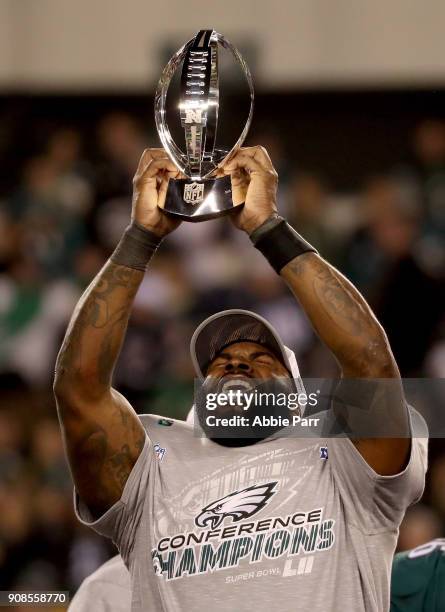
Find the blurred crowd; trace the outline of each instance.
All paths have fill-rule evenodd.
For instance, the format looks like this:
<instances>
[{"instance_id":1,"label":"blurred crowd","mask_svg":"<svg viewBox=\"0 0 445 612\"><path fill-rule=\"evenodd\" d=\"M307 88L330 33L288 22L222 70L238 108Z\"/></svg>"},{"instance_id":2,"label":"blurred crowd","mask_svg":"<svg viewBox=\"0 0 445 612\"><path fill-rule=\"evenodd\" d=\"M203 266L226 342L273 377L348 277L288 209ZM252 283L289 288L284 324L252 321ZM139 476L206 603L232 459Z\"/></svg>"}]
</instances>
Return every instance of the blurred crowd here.
<instances>
[{"instance_id":1,"label":"blurred crowd","mask_svg":"<svg viewBox=\"0 0 445 612\"><path fill-rule=\"evenodd\" d=\"M41 149L22 164L20 181L1 201L0 213L0 588L76 589L82 579L113 553L112 545L79 525L73 515L71 480L66 466L51 388L55 358L76 301L112 251L129 220L132 177L148 138L143 129L129 114L109 114L96 123L94 143L86 142L81 130L66 125L49 132ZM276 135L264 132L252 133L251 141L267 147L280 176L279 210L299 232L355 283L372 305L387 332L403 377L445 377L445 312L443 294L445 275L445 122L426 119L418 124L404 159L379 176L370 176L359 190L338 192L330 187L329 178L299 165L298 159L290 159ZM139 291L114 382L139 411L185 418L193 392L193 375L188 348L193 329L205 316L225 308L249 308L263 315L277 327L287 345L295 350L304 377L336 376L336 364L313 333L306 318L282 282L250 244L248 239L225 219L198 224L184 223L162 245ZM445 534L445 445L434 442L425 499L407 514L398 545L403 550Z\"/></svg>"}]
</instances>

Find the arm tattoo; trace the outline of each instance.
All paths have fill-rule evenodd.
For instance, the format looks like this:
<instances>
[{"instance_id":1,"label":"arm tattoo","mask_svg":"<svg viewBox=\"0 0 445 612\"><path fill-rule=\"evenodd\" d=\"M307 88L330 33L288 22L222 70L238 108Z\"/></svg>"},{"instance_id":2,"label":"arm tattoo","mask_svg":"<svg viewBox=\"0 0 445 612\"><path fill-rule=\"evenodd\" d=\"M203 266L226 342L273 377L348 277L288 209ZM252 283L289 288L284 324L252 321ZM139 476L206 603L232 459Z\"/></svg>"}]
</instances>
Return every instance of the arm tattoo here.
<instances>
[{"instance_id":1,"label":"arm tattoo","mask_svg":"<svg viewBox=\"0 0 445 612\"><path fill-rule=\"evenodd\" d=\"M338 359L344 378L365 379L379 379L388 378L400 380L400 376L385 334L363 297L345 277L316 254L306 253L296 258L282 269L282 275L302 305L321 339ZM401 384L395 387L377 386L381 391L375 406L371 411L366 403L367 422L363 417L365 413L359 410L348 410L348 403L337 402L334 406L335 414L347 431L355 433L351 437L358 450L371 467L380 474L397 474L406 464L410 445L408 417ZM375 425L380 426L380 431L387 431L389 415L394 428L394 438L374 438L366 433L376 431ZM363 386L353 403L357 407L361 407ZM343 388L350 394L349 384ZM366 422L373 425L367 429Z\"/></svg>"},{"instance_id":2,"label":"arm tattoo","mask_svg":"<svg viewBox=\"0 0 445 612\"><path fill-rule=\"evenodd\" d=\"M355 336L359 336L366 331L367 317L360 303L351 294L350 290L338 275L329 266L323 266L322 262L317 262L318 268L314 276L312 284L315 294L319 299L321 305L334 324L338 325L344 332L349 333Z\"/></svg>"},{"instance_id":3,"label":"arm tattoo","mask_svg":"<svg viewBox=\"0 0 445 612\"><path fill-rule=\"evenodd\" d=\"M98 372L98 382L103 385L109 382L125 332L133 300L143 276L142 272L108 262L81 298L72 318L56 363L56 376L81 374L83 370Z\"/></svg>"},{"instance_id":4,"label":"arm tattoo","mask_svg":"<svg viewBox=\"0 0 445 612\"><path fill-rule=\"evenodd\" d=\"M343 275L316 254L308 253L295 258L283 271L283 275L296 296L300 301L320 337L336 356L342 366L347 366L365 375L366 370L383 358L386 364L392 363L392 356L384 333L363 297Z\"/></svg>"},{"instance_id":5,"label":"arm tattoo","mask_svg":"<svg viewBox=\"0 0 445 612\"><path fill-rule=\"evenodd\" d=\"M115 264L109 261L82 296L70 322L56 365L56 388L61 385L56 393L58 397L58 406L66 437L68 454L77 490L93 512L101 512L119 499L128 476L144 445L145 434L138 418L125 401L111 387L111 378L125 333L133 300L145 273Z\"/></svg>"}]
</instances>

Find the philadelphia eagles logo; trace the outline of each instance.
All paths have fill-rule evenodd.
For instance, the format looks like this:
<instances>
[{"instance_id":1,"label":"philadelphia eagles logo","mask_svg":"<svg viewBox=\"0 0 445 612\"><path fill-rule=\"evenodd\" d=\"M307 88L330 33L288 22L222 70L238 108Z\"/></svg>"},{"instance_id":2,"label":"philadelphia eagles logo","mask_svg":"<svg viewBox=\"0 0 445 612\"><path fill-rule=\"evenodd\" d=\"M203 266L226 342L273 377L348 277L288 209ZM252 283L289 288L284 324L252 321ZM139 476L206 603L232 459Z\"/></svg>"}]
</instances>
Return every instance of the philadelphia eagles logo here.
<instances>
[{"instance_id":1,"label":"philadelphia eagles logo","mask_svg":"<svg viewBox=\"0 0 445 612\"><path fill-rule=\"evenodd\" d=\"M232 517L233 523L249 517L257 513L265 506L276 491L274 489L277 484L277 481L265 484L252 486L242 490L234 492L207 505L195 519L195 524L199 527L209 527L214 530L217 527L224 521L225 517Z\"/></svg>"}]
</instances>

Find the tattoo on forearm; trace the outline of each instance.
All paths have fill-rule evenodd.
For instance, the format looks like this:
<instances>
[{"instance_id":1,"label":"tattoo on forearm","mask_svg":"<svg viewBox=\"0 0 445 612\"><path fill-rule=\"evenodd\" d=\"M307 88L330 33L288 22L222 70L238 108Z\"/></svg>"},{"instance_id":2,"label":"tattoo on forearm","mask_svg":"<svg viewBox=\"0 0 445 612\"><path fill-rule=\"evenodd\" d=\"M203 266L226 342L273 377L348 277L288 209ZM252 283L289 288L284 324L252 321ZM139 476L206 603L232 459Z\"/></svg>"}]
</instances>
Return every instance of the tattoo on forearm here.
<instances>
[{"instance_id":1,"label":"tattoo on forearm","mask_svg":"<svg viewBox=\"0 0 445 612\"><path fill-rule=\"evenodd\" d=\"M128 307L124 306L116 311L109 321L107 332L100 344L98 356L98 381L104 385L110 383L110 376L121 344L122 332L126 328L128 317ZM118 333L114 333L115 329Z\"/></svg>"},{"instance_id":2,"label":"tattoo on forearm","mask_svg":"<svg viewBox=\"0 0 445 612\"><path fill-rule=\"evenodd\" d=\"M142 272L134 270L108 262L98 277L89 287L77 307L65 337L56 365L56 374L62 374L68 370L73 374L80 371L87 361L95 360L99 373L98 380L103 384L108 381L115 361L126 326L132 302L143 276ZM90 340L89 336L93 330L103 330L104 335L98 346ZM126 288L126 292L122 293L122 288Z\"/></svg>"},{"instance_id":3,"label":"tattoo on forearm","mask_svg":"<svg viewBox=\"0 0 445 612\"><path fill-rule=\"evenodd\" d=\"M348 372L354 371L367 376L369 372L377 371L382 375L392 377L398 372L384 332L364 299L351 283L319 256L309 253L294 259L285 270L284 276L289 283L296 296L300 299L315 329L325 343L334 353L343 367L347 367Z\"/></svg>"},{"instance_id":4,"label":"tattoo on forearm","mask_svg":"<svg viewBox=\"0 0 445 612\"><path fill-rule=\"evenodd\" d=\"M326 313L331 319L336 324L344 331L355 336L361 335L366 330L366 317L363 309L356 299L352 296L349 289L334 272L330 267L320 265L313 281L313 289Z\"/></svg>"},{"instance_id":5,"label":"tattoo on forearm","mask_svg":"<svg viewBox=\"0 0 445 612\"><path fill-rule=\"evenodd\" d=\"M367 328L366 322L369 316L344 282L326 262L312 258L309 264L303 256L297 258L289 265L293 274L300 277L307 269L310 264L311 268L311 279L313 292L323 310L333 323L339 326L343 331L355 336L360 336Z\"/></svg>"},{"instance_id":6,"label":"tattoo on forearm","mask_svg":"<svg viewBox=\"0 0 445 612\"><path fill-rule=\"evenodd\" d=\"M306 263L307 258L303 255L302 255L298 257L297 257L289 263L289 267L291 271L295 277L299 277L303 272L305 269L307 264Z\"/></svg>"}]
</instances>

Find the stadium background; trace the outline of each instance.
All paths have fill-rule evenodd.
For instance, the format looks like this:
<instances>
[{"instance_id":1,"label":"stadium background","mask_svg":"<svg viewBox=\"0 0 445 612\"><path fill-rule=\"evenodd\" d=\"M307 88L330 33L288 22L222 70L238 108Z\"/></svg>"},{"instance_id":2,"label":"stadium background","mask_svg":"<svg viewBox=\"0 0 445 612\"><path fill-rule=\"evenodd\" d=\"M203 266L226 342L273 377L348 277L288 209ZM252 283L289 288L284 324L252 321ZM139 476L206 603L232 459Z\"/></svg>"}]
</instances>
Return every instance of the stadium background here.
<instances>
[{"instance_id":1,"label":"stadium background","mask_svg":"<svg viewBox=\"0 0 445 612\"><path fill-rule=\"evenodd\" d=\"M445 377L445 314L443 294L445 272L445 43L440 26L445 17L445 6L432 0L427 15L420 1L346 2L225 3L220 6L174 2L156 11L148 2L21 0L2 0L0 12L0 589L68 589L73 593L83 578L113 553L112 545L79 525L73 517L71 484L63 453L51 387L55 357L75 302L112 250L129 217L132 177L143 148L157 143L152 112L154 85L169 55L201 27L213 27L225 35L244 53L254 73L257 97L249 143L266 145L280 176L279 207L298 230L355 283L371 303L387 332L404 377ZM208 314L227 307L248 307L269 318L296 353L304 376L335 375L335 363L315 337L284 286L240 233L225 220L183 225L165 242L139 292L116 376L116 386L126 394L137 410L182 418L188 410L194 382L187 347L194 326ZM400 532L400 551L445 534L445 445L440 438L432 441L426 491L421 502L409 511ZM230 108L237 113L237 91L232 91Z\"/></svg>"}]
</instances>

